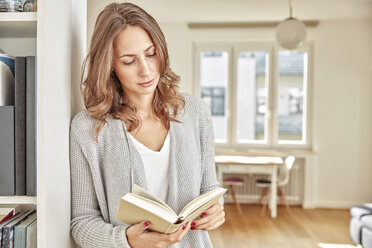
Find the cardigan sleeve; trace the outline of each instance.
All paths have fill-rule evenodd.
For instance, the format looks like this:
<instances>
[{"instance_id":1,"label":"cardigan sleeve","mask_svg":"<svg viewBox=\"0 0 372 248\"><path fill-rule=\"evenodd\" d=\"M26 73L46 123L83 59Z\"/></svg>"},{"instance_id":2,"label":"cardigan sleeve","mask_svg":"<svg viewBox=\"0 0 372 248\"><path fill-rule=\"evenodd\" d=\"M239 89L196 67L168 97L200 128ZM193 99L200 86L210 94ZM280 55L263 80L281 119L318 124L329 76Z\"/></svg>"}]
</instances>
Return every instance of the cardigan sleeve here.
<instances>
[{"instance_id":1,"label":"cardigan sleeve","mask_svg":"<svg viewBox=\"0 0 372 248\"><path fill-rule=\"evenodd\" d=\"M127 225L121 225L115 226L112 224L105 222L102 217L94 187L93 179L88 162L84 153L83 140L76 127L71 123L70 138L70 166L71 172L71 212L72 216L71 225L71 233L75 241L80 247L87 248L130 248L126 236L126 231Z\"/></svg>"},{"instance_id":2,"label":"cardigan sleeve","mask_svg":"<svg viewBox=\"0 0 372 248\"><path fill-rule=\"evenodd\" d=\"M211 115L209 107L205 102L201 100L201 113L200 120L201 122L199 126L200 130L201 150L202 174L202 180L200 194L203 194L212 190L219 186L216 176L216 170L215 161L214 154L215 156L214 149L214 144L215 140ZM221 199L220 202L223 203L223 199Z\"/></svg>"}]
</instances>

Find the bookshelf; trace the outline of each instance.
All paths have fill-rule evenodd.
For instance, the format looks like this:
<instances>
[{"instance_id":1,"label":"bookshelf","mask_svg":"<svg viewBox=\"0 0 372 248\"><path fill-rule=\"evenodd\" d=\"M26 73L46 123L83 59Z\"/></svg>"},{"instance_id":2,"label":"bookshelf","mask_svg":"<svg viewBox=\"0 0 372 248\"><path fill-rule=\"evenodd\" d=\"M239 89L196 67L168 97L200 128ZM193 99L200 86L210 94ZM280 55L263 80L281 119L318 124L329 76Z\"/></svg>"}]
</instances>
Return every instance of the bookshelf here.
<instances>
[{"instance_id":1,"label":"bookshelf","mask_svg":"<svg viewBox=\"0 0 372 248\"><path fill-rule=\"evenodd\" d=\"M37 23L37 12L31 12L9 13L5 12L0 14L0 38L17 38L32 37L36 37Z\"/></svg>"},{"instance_id":2,"label":"bookshelf","mask_svg":"<svg viewBox=\"0 0 372 248\"><path fill-rule=\"evenodd\" d=\"M2 196L0 198L0 204L31 204L36 205L37 203L37 197L21 196L12 196L8 197Z\"/></svg>"},{"instance_id":3,"label":"bookshelf","mask_svg":"<svg viewBox=\"0 0 372 248\"><path fill-rule=\"evenodd\" d=\"M87 0L74 0L64 1L62 5L60 1L38 0L38 13L8 13L0 12L0 47L5 53L15 56L37 56L37 191L37 197L22 196L0 197L0 204L22 204L23 210L33 206L37 208L38 216L38 231L37 236L38 248L65 248L74 247L70 237L70 187L69 154L69 127L71 118L80 108L76 97L79 93L80 66L85 55L86 39L86 22Z\"/></svg>"},{"instance_id":4,"label":"bookshelf","mask_svg":"<svg viewBox=\"0 0 372 248\"><path fill-rule=\"evenodd\" d=\"M0 48L7 54L14 56L23 56L36 55L37 17L37 12L15 12L17 13L9 12L0 12ZM0 204L8 204L37 205L37 197L23 196L0 196ZM19 47L23 47L20 50Z\"/></svg>"}]
</instances>

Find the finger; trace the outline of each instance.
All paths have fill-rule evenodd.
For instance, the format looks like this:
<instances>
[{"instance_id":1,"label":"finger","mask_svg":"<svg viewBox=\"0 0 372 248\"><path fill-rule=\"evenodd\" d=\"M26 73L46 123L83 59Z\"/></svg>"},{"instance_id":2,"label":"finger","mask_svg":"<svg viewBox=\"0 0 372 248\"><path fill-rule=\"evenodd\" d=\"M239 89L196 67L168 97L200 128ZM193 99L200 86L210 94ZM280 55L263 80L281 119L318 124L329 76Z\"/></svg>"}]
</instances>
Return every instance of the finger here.
<instances>
[{"instance_id":1,"label":"finger","mask_svg":"<svg viewBox=\"0 0 372 248\"><path fill-rule=\"evenodd\" d=\"M198 229L196 228L199 226L210 222L217 217L217 213L212 213L214 214L210 215L194 220L192 224L192 230Z\"/></svg>"},{"instance_id":2,"label":"finger","mask_svg":"<svg viewBox=\"0 0 372 248\"><path fill-rule=\"evenodd\" d=\"M148 221L143 221L139 223L131 226L131 228L130 228L132 232L138 233L142 233L150 227L150 222Z\"/></svg>"},{"instance_id":3,"label":"finger","mask_svg":"<svg viewBox=\"0 0 372 248\"><path fill-rule=\"evenodd\" d=\"M191 223L189 222L182 225L180 226L178 230L170 234L162 234L158 233L159 235L157 236L158 240L161 240L162 242L166 242L169 244L171 244L177 242L178 238L181 237L185 236L184 235L182 236L182 233L185 233L185 235L190 228Z\"/></svg>"},{"instance_id":4,"label":"finger","mask_svg":"<svg viewBox=\"0 0 372 248\"><path fill-rule=\"evenodd\" d=\"M218 210L211 212L210 211L208 215L208 213L201 218L194 220L192 224L194 224L191 226L195 227L209 222L216 218L217 216L223 212L225 211L221 205L220 207L216 208Z\"/></svg>"},{"instance_id":5,"label":"finger","mask_svg":"<svg viewBox=\"0 0 372 248\"><path fill-rule=\"evenodd\" d=\"M179 241L183 239L183 238L187 233L190 230L191 226L191 222L189 222L187 223L181 227L178 231L182 231L179 234L178 238L177 238Z\"/></svg>"},{"instance_id":6,"label":"finger","mask_svg":"<svg viewBox=\"0 0 372 248\"><path fill-rule=\"evenodd\" d=\"M218 203L216 204L215 204L211 207L205 211L201 214L201 218L205 218L207 216L214 215L216 213L224 210L224 207Z\"/></svg>"},{"instance_id":7,"label":"finger","mask_svg":"<svg viewBox=\"0 0 372 248\"><path fill-rule=\"evenodd\" d=\"M203 228L202 230L209 231L214 230L220 227L225 221L225 219L223 219L219 221L213 225L212 226Z\"/></svg>"},{"instance_id":8,"label":"finger","mask_svg":"<svg viewBox=\"0 0 372 248\"><path fill-rule=\"evenodd\" d=\"M187 233L191 226L191 223L189 222L187 223L186 223L180 227L177 231L170 235L171 240L172 239L176 239L181 238Z\"/></svg>"},{"instance_id":9,"label":"finger","mask_svg":"<svg viewBox=\"0 0 372 248\"><path fill-rule=\"evenodd\" d=\"M214 218L208 222L201 224L195 227L195 229L211 230L212 227L216 228L221 225L225 222L225 214L226 213L222 212L219 214Z\"/></svg>"},{"instance_id":10,"label":"finger","mask_svg":"<svg viewBox=\"0 0 372 248\"><path fill-rule=\"evenodd\" d=\"M174 234L178 234L187 233L187 232L190 228L191 227L191 223L190 221L186 223L179 228Z\"/></svg>"},{"instance_id":11,"label":"finger","mask_svg":"<svg viewBox=\"0 0 372 248\"><path fill-rule=\"evenodd\" d=\"M218 222L225 219L225 212L222 210L218 212L213 214L213 215L203 218L199 219L200 220L195 221L195 225L191 228L193 229L191 230L204 229L208 228L214 225Z\"/></svg>"},{"instance_id":12,"label":"finger","mask_svg":"<svg viewBox=\"0 0 372 248\"><path fill-rule=\"evenodd\" d=\"M215 204L203 212L202 213L200 216L200 218L202 218L206 216L212 215L213 213L218 212L221 207L224 208L219 204Z\"/></svg>"}]
</instances>

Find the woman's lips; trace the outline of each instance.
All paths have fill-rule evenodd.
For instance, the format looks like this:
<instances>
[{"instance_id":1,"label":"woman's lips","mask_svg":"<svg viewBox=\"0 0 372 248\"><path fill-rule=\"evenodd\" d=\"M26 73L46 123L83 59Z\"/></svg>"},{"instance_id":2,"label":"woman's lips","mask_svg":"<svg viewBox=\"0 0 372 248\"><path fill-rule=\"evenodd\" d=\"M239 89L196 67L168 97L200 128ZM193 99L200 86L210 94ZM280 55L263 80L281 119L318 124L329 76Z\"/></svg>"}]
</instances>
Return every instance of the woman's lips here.
<instances>
[{"instance_id":1,"label":"woman's lips","mask_svg":"<svg viewBox=\"0 0 372 248\"><path fill-rule=\"evenodd\" d=\"M145 82L138 84L141 85L143 87L150 87L153 83L154 79L147 82Z\"/></svg>"}]
</instances>

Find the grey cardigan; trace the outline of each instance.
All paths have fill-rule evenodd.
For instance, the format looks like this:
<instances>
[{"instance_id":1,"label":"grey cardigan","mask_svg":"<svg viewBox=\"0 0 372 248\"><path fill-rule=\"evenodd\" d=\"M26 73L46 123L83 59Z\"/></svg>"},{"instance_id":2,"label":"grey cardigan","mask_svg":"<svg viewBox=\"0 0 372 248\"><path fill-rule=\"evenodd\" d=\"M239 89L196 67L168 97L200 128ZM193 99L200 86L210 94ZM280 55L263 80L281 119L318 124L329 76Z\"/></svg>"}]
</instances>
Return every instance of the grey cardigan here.
<instances>
[{"instance_id":1,"label":"grey cardigan","mask_svg":"<svg viewBox=\"0 0 372 248\"><path fill-rule=\"evenodd\" d=\"M147 185L141 157L131 140L122 121L115 119L107 119L107 123L101 130L98 137L98 144L94 139L93 133L96 123L94 119L90 117L85 109L72 119L70 134L70 151L72 211L71 232L74 239L79 246L86 248L130 247L126 237L126 228L129 226L115 219L120 198L131 191L133 183L147 189ZM181 123L171 122L170 127L170 157L169 188L167 202L177 213L190 201L196 197L217 187L214 158L214 138L210 112L208 107L201 99L185 95L185 109L176 117ZM185 247L190 248L212 247L208 232L200 230L190 230L182 241L170 247L177 248Z\"/></svg>"}]
</instances>

